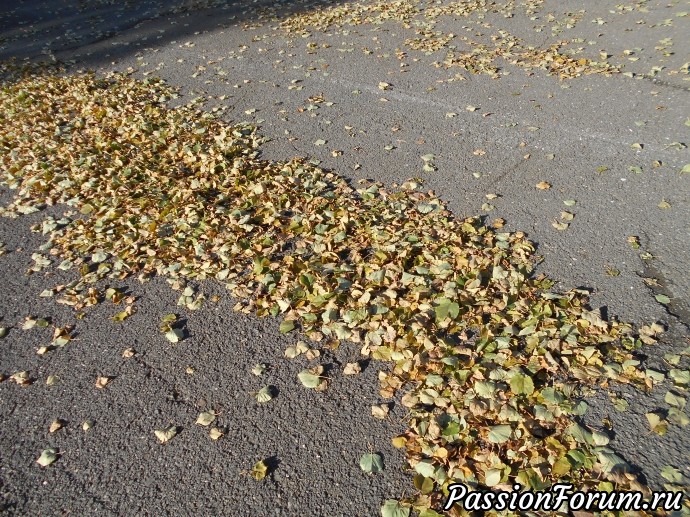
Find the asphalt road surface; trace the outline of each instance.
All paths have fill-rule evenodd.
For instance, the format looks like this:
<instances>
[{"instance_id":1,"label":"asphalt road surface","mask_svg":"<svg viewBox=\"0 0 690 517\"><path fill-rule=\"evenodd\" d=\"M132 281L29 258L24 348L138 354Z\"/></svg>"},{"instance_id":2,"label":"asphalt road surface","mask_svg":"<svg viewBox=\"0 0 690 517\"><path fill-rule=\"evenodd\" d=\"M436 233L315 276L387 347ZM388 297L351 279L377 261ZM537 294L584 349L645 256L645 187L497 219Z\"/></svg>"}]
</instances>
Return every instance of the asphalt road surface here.
<instances>
[{"instance_id":1,"label":"asphalt road surface","mask_svg":"<svg viewBox=\"0 0 690 517\"><path fill-rule=\"evenodd\" d=\"M377 19L302 33L279 26L294 13L324 13L327 6L353 7L349 3L97 2L13 2L0 8L0 58L58 59L71 70L124 71L139 77L158 76L179 89L182 101L203 95L225 120L255 122L269 141L262 147L265 159L308 156L349 179L373 178L389 185L419 176L460 216L480 214L506 220L506 229L526 231L544 258L537 271L557 280L556 289L584 287L592 290L592 307L638 325L660 320L668 329L661 343L646 350L648 366L667 371L668 356L687 350L690 319L690 175L690 107L690 19L688 2L545 2L516 2L511 14L489 11L483 18L443 15L431 30L484 41L504 29L538 50L565 39L570 49L591 60L605 60L620 71L565 79L497 57L495 76L442 65L454 41L437 51L409 47L419 25ZM332 386L323 394L302 388L295 380L307 359L287 360L282 352L299 338L278 333L279 321L234 313L222 286L206 281L198 289L221 299L194 312L176 307L177 295L162 278L143 284L133 279L122 284L137 300L138 312L120 326L109 320L113 307L95 307L84 320L75 321L71 310L37 294L56 283L62 272L26 274L33 253L46 240L30 229L45 213L0 220L0 240L7 252L0 257L0 325L10 330L0 342L0 374L27 371L34 382L27 387L0 381L0 509L15 515L377 515L382 502L414 491L401 454L389 439L406 428L405 408L395 403L387 420L372 419L370 405L378 404L377 363L371 362L359 376L334 375ZM616 425L612 447L636 467L653 488L662 486L661 468L670 464L690 478L690 432L673 424L663 437L650 432L645 413L664 407L664 388L646 395L622 387L614 389L630 403L627 412L617 412L603 392L585 418L595 428L608 418ZM26 316L48 318L53 325L76 324L77 340L58 352L40 356L35 350L51 340L51 328L20 330ZM189 337L174 346L157 331L162 314L183 312ZM212 409L226 435L214 442L205 428L194 423L199 412ZM358 460L367 451L383 454L386 469L373 477L361 471ZM335 371L359 356L357 347L344 346L323 358ZM59 447L60 460L45 470L34 462L45 447ZM257 483L247 472L262 458L271 466L267 479ZM179 435L160 446L152 430L176 424ZM252 394L268 383L277 395L269 404L258 404ZM564 209L575 215L564 231L553 226ZM436 170L424 173L421 155L434 153ZM250 372L258 362L269 366L260 378ZM94 387L99 376L113 378L104 389ZM64 428L50 434L48 426L59 418ZM7 187L0 187L3 204L11 198ZM546 191L534 187L542 181L552 184ZM680 357L680 367L688 368L688 355ZM130 347L137 351L131 358L121 356ZM630 236L638 237L639 249L630 245ZM316 107L309 97L323 96Z\"/></svg>"}]
</instances>

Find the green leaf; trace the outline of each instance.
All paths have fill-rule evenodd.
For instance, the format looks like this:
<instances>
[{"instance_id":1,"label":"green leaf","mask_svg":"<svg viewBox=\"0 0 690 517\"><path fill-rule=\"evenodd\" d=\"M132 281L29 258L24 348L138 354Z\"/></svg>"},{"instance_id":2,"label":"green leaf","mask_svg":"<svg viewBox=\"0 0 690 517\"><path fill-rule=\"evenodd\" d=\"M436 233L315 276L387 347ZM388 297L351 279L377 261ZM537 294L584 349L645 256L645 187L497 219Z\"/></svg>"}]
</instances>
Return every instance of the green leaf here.
<instances>
[{"instance_id":1,"label":"green leaf","mask_svg":"<svg viewBox=\"0 0 690 517\"><path fill-rule=\"evenodd\" d=\"M609 436L605 433L601 431L594 431L592 434L593 441L594 445L599 446L607 446L610 441L610 440Z\"/></svg>"},{"instance_id":2,"label":"green leaf","mask_svg":"<svg viewBox=\"0 0 690 517\"><path fill-rule=\"evenodd\" d=\"M430 204L426 203L419 203L416 208L420 213L425 214L429 213L434 210L434 206Z\"/></svg>"},{"instance_id":3,"label":"green leaf","mask_svg":"<svg viewBox=\"0 0 690 517\"><path fill-rule=\"evenodd\" d=\"M604 473L617 472L629 472L630 468L627 462L610 450L605 448L597 450L596 454Z\"/></svg>"},{"instance_id":4,"label":"green leaf","mask_svg":"<svg viewBox=\"0 0 690 517\"><path fill-rule=\"evenodd\" d=\"M665 305L670 303L670 301L671 301L669 297L665 295L659 294L660 295L656 295L655 298L658 302Z\"/></svg>"},{"instance_id":5,"label":"green leaf","mask_svg":"<svg viewBox=\"0 0 690 517\"><path fill-rule=\"evenodd\" d=\"M686 385L690 384L690 370L671 369L669 375L675 384L680 385Z\"/></svg>"},{"instance_id":6,"label":"green leaf","mask_svg":"<svg viewBox=\"0 0 690 517\"><path fill-rule=\"evenodd\" d=\"M683 480L683 475L681 471L669 465L666 465L661 469L660 474L663 478L673 483L680 484Z\"/></svg>"},{"instance_id":7,"label":"green leaf","mask_svg":"<svg viewBox=\"0 0 690 517\"><path fill-rule=\"evenodd\" d=\"M665 395L664 399L666 403L667 403L671 406L678 408L682 411L684 409L687 401L685 398L677 395L669 390Z\"/></svg>"},{"instance_id":8,"label":"green leaf","mask_svg":"<svg viewBox=\"0 0 690 517\"><path fill-rule=\"evenodd\" d=\"M437 300L437 306L435 309L436 317L438 321L442 321L448 318L454 319L458 317L460 309L458 303L454 302L447 298L441 298Z\"/></svg>"},{"instance_id":9,"label":"green leaf","mask_svg":"<svg viewBox=\"0 0 690 517\"><path fill-rule=\"evenodd\" d=\"M420 474L425 477L433 478L435 474L436 469L431 460L422 460L416 464L414 468L416 472Z\"/></svg>"},{"instance_id":10,"label":"green leaf","mask_svg":"<svg viewBox=\"0 0 690 517\"><path fill-rule=\"evenodd\" d=\"M534 385L531 377L521 373L516 373L510 380L511 389L515 394L522 395L531 395L534 391Z\"/></svg>"},{"instance_id":11,"label":"green leaf","mask_svg":"<svg viewBox=\"0 0 690 517\"><path fill-rule=\"evenodd\" d=\"M256 398L259 403L264 403L269 401L272 400L273 396L270 387L266 386L259 390L256 395Z\"/></svg>"},{"instance_id":12,"label":"green leaf","mask_svg":"<svg viewBox=\"0 0 690 517\"><path fill-rule=\"evenodd\" d=\"M385 501L383 506L381 508L381 513L382 517L409 517L411 509L403 506L399 501L390 499Z\"/></svg>"},{"instance_id":13,"label":"green leaf","mask_svg":"<svg viewBox=\"0 0 690 517\"><path fill-rule=\"evenodd\" d=\"M649 424L652 431L660 436L666 434L668 428L668 424L667 422L660 413L650 412L645 414Z\"/></svg>"},{"instance_id":14,"label":"green leaf","mask_svg":"<svg viewBox=\"0 0 690 517\"><path fill-rule=\"evenodd\" d=\"M501 481L503 473L502 470L496 469L488 469L485 474L485 486L492 487L498 485Z\"/></svg>"},{"instance_id":15,"label":"green leaf","mask_svg":"<svg viewBox=\"0 0 690 517\"><path fill-rule=\"evenodd\" d=\"M108 257L107 253L106 253L102 251L97 251L99 252L94 253L91 258L92 262L96 263L100 263L105 261Z\"/></svg>"},{"instance_id":16,"label":"green leaf","mask_svg":"<svg viewBox=\"0 0 690 517\"><path fill-rule=\"evenodd\" d=\"M443 377L439 375L433 374L428 374L425 380L425 384L432 387L441 385L444 381Z\"/></svg>"},{"instance_id":17,"label":"green leaf","mask_svg":"<svg viewBox=\"0 0 690 517\"><path fill-rule=\"evenodd\" d=\"M309 349L308 345L302 341L297 341L296 345L287 347L284 353L285 357L292 359L296 357L301 354L306 353Z\"/></svg>"},{"instance_id":18,"label":"green leaf","mask_svg":"<svg viewBox=\"0 0 690 517\"><path fill-rule=\"evenodd\" d=\"M368 473L375 474L384 470L383 458L380 454L374 453L372 454L365 454L361 457L360 462L360 467L364 472Z\"/></svg>"},{"instance_id":19,"label":"green leaf","mask_svg":"<svg viewBox=\"0 0 690 517\"><path fill-rule=\"evenodd\" d=\"M288 333L294 329L295 327L295 322L292 320L285 320L280 324L279 331L284 334Z\"/></svg>"},{"instance_id":20,"label":"green leaf","mask_svg":"<svg viewBox=\"0 0 690 517\"><path fill-rule=\"evenodd\" d=\"M178 342L183 338L184 334L182 330L180 329L171 329L165 333L165 336L167 340L173 343L177 343Z\"/></svg>"},{"instance_id":21,"label":"green leaf","mask_svg":"<svg viewBox=\"0 0 690 517\"><path fill-rule=\"evenodd\" d=\"M511 436L513 431L511 425L497 425L489 427L488 440L493 443L499 444L504 443L509 440Z\"/></svg>"},{"instance_id":22,"label":"green leaf","mask_svg":"<svg viewBox=\"0 0 690 517\"><path fill-rule=\"evenodd\" d=\"M306 387L312 389L317 387L321 382L321 378L317 375L308 370L302 370L298 375L300 382Z\"/></svg>"},{"instance_id":23,"label":"green leaf","mask_svg":"<svg viewBox=\"0 0 690 517\"><path fill-rule=\"evenodd\" d=\"M476 394L483 398L493 398L496 388L496 383L489 381L478 381L474 384L473 388Z\"/></svg>"},{"instance_id":24,"label":"green leaf","mask_svg":"<svg viewBox=\"0 0 690 517\"><path fill-rule=\"evenodd\" d=\"M262 460L254 464L250 472L251 477L258 481L263 480L266 476L268 471L268 467L266 463Z\"/></svg>"},{"instance_id":25,"label":"green leaf","mask_svg":"<svg viewBox=\"0 0 690 517\"><path fill-rule=\"evenodd\" d=\"M40 466L45 467L50 465L55 462L58 458L58 454L56 449L52 448L44 449L39 457L36 461Z\"/></svg>"},{"instance_id":26,"label":"green leaf","mask_svg":"<svg viewBox=\"0 0 690 517\"><path fill-rule=\"evenodd\" d=\"M667 412L667 417L668 421L675 425L684 427L690 424L690 418L684 411L674 407L670 407Z\"/></svg>"},{"instance_id":27,"label":"green leaf","mask_svg":"<svg viewBox=\"0 0 690 517\"><path fill-rule=\"evenodd\" d=\"M568 435L569 433L577 442L582 444L593 445L594 439L591 432L587 429L574 422L567 428Z\"/></svg>"},{"instance_id":28,"label":"green leaf","mask_svg":"<svg viewBox=\"0 0 690 517\"><path fill-rule=\"evenodd\" d=\"M434 483L433 479L418 474L414 476L413 481L414 486L423 494L430 494L434 489Z\"/></svg>"},{"instance_id":29,"label":"green leaf","mask_svg":"<svg viewBox=\"0 0 690 517\"><path fill-rule=\"evenodd\" d=\"M663 382L664 381L666 377L664 373L649 368L645 370L645 372L646 376L653 380L654 382L659 383Z\"/></svg>"},{"instance_id":30,"label":"green leaf","mask_svg":"<svg viewBox=\"0 0 690 517\"><path fill-rule=\"evenodd\" d=\"M131 314L131 311L125 310L124 310L117 313L113 316L111 318L112 321L117 322L121 322L128 318Z\"/></svg>"},{"instance_id":31,"label":"green leaf","mask_svg":"<svg viewBox=\"0 0 690 517\"><path fill-rule=\"evenodd\" d=\"M214 422L216 418L216 416L213 412L209 411L201 412L195 421L196 425L207 426Z\"/></svg>"}]
</instances>

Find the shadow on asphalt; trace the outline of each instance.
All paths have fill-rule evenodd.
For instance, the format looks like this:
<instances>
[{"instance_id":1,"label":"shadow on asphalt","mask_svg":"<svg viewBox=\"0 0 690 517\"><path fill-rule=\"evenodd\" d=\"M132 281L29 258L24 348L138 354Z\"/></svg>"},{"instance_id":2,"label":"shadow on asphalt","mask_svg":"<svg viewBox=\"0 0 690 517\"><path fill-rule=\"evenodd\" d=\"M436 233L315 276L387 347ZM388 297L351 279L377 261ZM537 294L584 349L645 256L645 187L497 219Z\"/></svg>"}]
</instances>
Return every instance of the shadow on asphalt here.
<instances>
[{"instance_id":1,"label":"shadow on asphalt","mask_svg":"<svg viewBox=\"0 0 690 517\"><path fill-rule=\"evenodd\" d=\"M243 0L239 1L221 0L97 0L93 1L75 0L21 0L15 3L3 2L0 8L0 61L14 58L35 61L70 59L78 56L80 65L93 67L124 58L148 47L158 47L202 33L237 26L252 26L278 21L293 14L339 3L338 0Z\"/></svg>"}]
</instances>

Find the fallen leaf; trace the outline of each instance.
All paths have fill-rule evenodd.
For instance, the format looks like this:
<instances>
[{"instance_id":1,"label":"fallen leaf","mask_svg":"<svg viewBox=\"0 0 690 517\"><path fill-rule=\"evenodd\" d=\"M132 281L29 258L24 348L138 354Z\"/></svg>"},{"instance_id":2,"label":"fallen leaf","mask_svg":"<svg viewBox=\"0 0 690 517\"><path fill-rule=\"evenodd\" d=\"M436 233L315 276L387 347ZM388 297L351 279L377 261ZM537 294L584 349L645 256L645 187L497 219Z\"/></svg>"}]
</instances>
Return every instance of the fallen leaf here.
<instances>
[{"instance_id":1,"label":"fallen leaf","mask_svg":"<svg viewBox=\"0 0 690 517\"><path fill-rule=\"evenodd\" d=\"M199 414L195 422L197 425L204 426L208 426L216 420L216 415L210 411L206 411Z\"/></svg>"},{"instance_id":2,"label":"fallen leaf","mask_svg":"<svg viewBox=\"0 0 690 517\"><path fill-rule=\"evenodd\" d=\"M489 427L488 440L492 443L500 444L509 440L512 434L512 429L510 425L497 425Z\"/></svg>"},{"instance_id":3,"label":"fallen leaf","mask_svg":"<svg viewBox=\"0 0 690 517\"><path fill-rule=\"evenodd\" d=\"M14 373L10 376L10 380L14 381L17 384L21 386L29 386L32 382L29 375L28 371L22 371Z\"/></svg>"},{"instance_id":4,"label":"fallen leaf","mask_svg":"<svg viewBox=\"0 0 690 517\"><path fill-rule=\"evenodd\" d=\"M673 483L679 484L683 482L683 475L680 470L669 465L667 465L661 468L660 474L663 478Z\"/></svg>"},{"instance_id":5,"label":"fallen leaf","mask_svg":"<svg viewBox=\"0 0 690 517\"><path fill-rule=\"evenodd\" d=\"M381 513L382 517L409 517L410 513L410 508L402 505L399 501L395 500L387 499L381 508Z\"/></svg>"},{"instance_id":6,"label":"fallen leaf","mask_svg":"<svg viewBox=\"0 0 690 517\"><path fill-rule=\"evenodd\" d=\"M286 358L292 359L300 355L309 351L309 347L306 343L302 341L298 341L294 346L290 346L285 350L284 354Z\"/></svg>"},{"instance_id":7,"label":"fallen leaf","mask_svg":"<svg viewBox=\"0 0 690 517\"><path fill-rule=\"evenodd\" d=\"M267 386L262 388L257 392L256 397L257 401L260 403L265 403L273 399L272 390Z\"/></svg>"},{"instance_id":8,"label":"fallen leaf","mask_svg":"<svg viewBox=\"0 0 690 517\"><path fill-rule=\"evenodd\" d=\"M321 382L321 378L313 373L309 370L302 370L298 375L299 380L305 387L313 389L317 387Z\"/></svg>"},{"instance_id":9,"label":"fallen leaf","mask_svg":"<svg viewBox=\"0 0 690 517\"><path fill-rule=\"evenodd\" d=\"M176 425L172 425L160 430L155 430L154 433L156 437L162 445L168 442L177 435L178 429Z\"/></svg>"},{"instance_id":10,"label":"fallen leaf","mask_svg":"<svg viewBox=\"0 0 690 517\"><path fill-rule=\"evenodd\" d=\"M292 320L285 320L280 324L279 331L282 333L288 333L294 329L295 327L295 322Z\"/></svg>"},{"instance_id":11,"label":"fallen leaf","mask_svg":"<svg viewBox=\"0 0 690 517\"><path fill-rule=\"evenodd\" d=\"M360 468L365 472L371 474L375 474L380 472L384 470L383 458L380 454L376 453L369 453L362 456L360 460Z\"/></svg>"},{"instance_id":12,"label":"fallen leaf","mask_svg":"<svg viewBox=\"0 0 690 517\"><path fill-rule=\"evenodd\" d=\"M353 363L347 363L344 368L343 373L345 375L357 375L362 372L361 371L361 367L358 361Z\"/></svg>"},{"instance_id":13,"label":"fallen leaf","mask_svg":"<svg viewBox=\"0 0 690 517\"><path fill-rule=\"evenodd\" d=\"M41 467L46 467L50 465L55 462L58 458L58 454L56 449L52 448L44 449L39 457L36 461Z\"/></svg>"},{"instance_id":14,"label":"fallen leaf","mask_svg":"<svg viewBox=\"0 0 690 517\"><path fill-rule=\"evenodd\" d=\"M515 373L510 379L510 383L511 389L515 394L520 395L531 395L534 391L534 385L531 377L521 373Z\"/></svg>"},{"instance_id":15,"label":"fallen leaf","mask_svg":"<svg viewBox=\"0 0 690 517\"><path fill-rule=\"evenodd\" d=\"M209 431L209 435L211 439L215 441L221 438L224 434L222 430L220 428L214 427Z\"/></svg>"},{"instance_id":16,"label":"fallen leaf","mask_svg":"<svg viewBox=\"0 0 690 517\"><path fill-rule=\"evenodd\" d=\"M387 404L382 404L378 405L373 405L371 408L372 417L383 420L388 416L390 409Z\"/></svg>"},{"instance_id":17,"label":"fallen leaf","mask_svg":"<svg viewBox=\"0 0 690 517\"><path fill-rule=\"evenodd\" d=\"M111 378L106 376L102 376L98 377L95 384L96 388L101 389L105 388L107 384L111 381Z\"/></svg>"},{"instance_id":18,"label":"fallen leaf","mask_svg":"<svg viewBox=\"0 0 690 517\"><path fill-rule=\"evenodd\" d=\"M183 330L179 329L171 329L165 333L165 338L172 343L177 343L183 338L184 334Z\"/></svg>"},{"instance_id":19,"label":"fallen leaf","mask_svg":"<svg viewBox=\"0 0 690 517\"><path fill-rule=\"evenodd\" d=\"M645 414L651 429L655 433L662 436L666 433L668 428L668 424L660 414L654 412L650 412Z\"/></svg>"},{"instance_id":20,"label":"fallen leaf","mask_svg":"<svg viewBox=\"0 0 690 517\"><path fill-rule=\"evenodd\" d=\"M312 361L315 359L319 358L321 354L320 350L316 349L309 349L304 354L307 359L307 360Z\"/></svg>"},{"instance_id":21,"label":"fallen leaf","mask_svg":"<svg viewBox=\"0 0 690 517\"><path fill-rule=\"evenodd\" d=\"M263 480L266 476L268 471L268 467L265 462L262 460L254 464L250 472L251 477L258 481Z\"/></svg>"}]
</instances>

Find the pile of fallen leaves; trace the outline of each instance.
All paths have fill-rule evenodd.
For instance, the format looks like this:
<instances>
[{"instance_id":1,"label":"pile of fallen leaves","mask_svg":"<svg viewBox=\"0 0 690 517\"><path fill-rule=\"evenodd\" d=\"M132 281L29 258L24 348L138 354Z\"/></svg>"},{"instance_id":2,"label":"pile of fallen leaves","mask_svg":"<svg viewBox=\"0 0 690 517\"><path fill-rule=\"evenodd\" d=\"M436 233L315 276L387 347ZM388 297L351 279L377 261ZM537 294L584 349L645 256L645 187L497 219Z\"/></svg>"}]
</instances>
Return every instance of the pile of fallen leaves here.
<instances>
[{"instance_id":1,"label":"pile of fallen leaves","mask_svg":"<svg viewBox=\"0 0 690 517\"><path fill-rule=\"evenodd\" d=\"M356 2L314 7L292 15L277 24L290 35L310 36L312 32L343 31L363 25L380 26L386 23L394 23L402 29L413 31L415 36L405 39L405 47L430 54L437 52L446 52L445 58L435 62L435 66L447 68L458 67L473 74L485 74L499 79L502 63L508 63L527 70L541 69L552 75L565 79L594 74L608 75L619 72L619 68L607 62L608 54L602 52L598 60L574 55L574 50L566 50L571 40L561 40L544 49L538 46L533 46L486 19L511 19L521 12L526 16L533 16L542 6L544 0L486 2L482 0L439 2L424 2L416 0L380 1L371 2ZM455 27L455 32L439 30L437 26L441 23ZM583 15L568 17L569 27L574 26ZM474 36L463 35L471 26ZM278 19L275 8L274 19ZM552 28L560 27L557 22Z\"/></svg>"},{"instance_id":2,"label":"pile of fallen leaves","mask_svg":"<svg viewBox=\"0 0 690 517\"><path fill-rule=\"evenodd\" d=\"M532 275L533 247L522 232L507 233L484 226L479 218L455 219L440 200L411 179L395 192L371 182L354 189L342 178L299 159L271 163L257 158L259 139L251 127L231 127L190 105L170 110L164 105L174 92L156 80L140 81L118 75L100 78L90 75L61 76L34 71L5 81L0 92L0 179L14 191L14 199L1 213L10 217L62 203L68 210L60 220L49 217L39 226L51 241L34 259L43 268L57 257L61 269L74 271L78 278L69 285L56 287L51 294L79 310L114 294L103 286L111 279L159 274L173 278L181 290L188 279L218 279L239 299L237 310L282 316L281 332L301 329L311 340L335 347L341 340L360 344L362 355L391 364L380 372L381 396L390 399L403 388L402 402L410 411L409 430L392 441L405 451L415 475L416 497L404 503L431 517L453 481L480 487L509 487L516 481L536 491L567 480L582 489L640 489L626 462L609 448L606 430L590 430L576 421L588 408L582 397L588 387L622 381L648 390L661 379L640 369L634 352L664 329L656 324L634 332L630 325L606 320L587 308L586 292L552 293L550 280ZM688 382L679 377L678 389Z\"/></svg>"}]
</instances>

